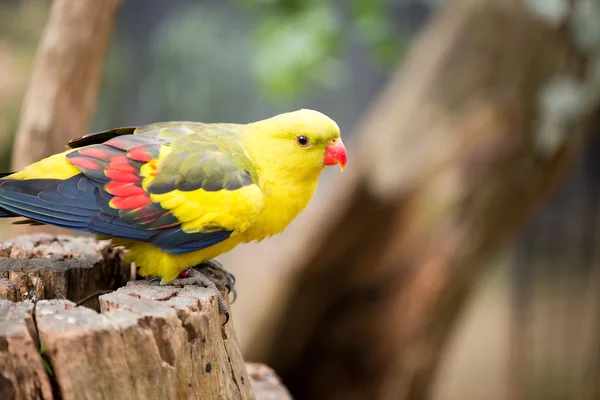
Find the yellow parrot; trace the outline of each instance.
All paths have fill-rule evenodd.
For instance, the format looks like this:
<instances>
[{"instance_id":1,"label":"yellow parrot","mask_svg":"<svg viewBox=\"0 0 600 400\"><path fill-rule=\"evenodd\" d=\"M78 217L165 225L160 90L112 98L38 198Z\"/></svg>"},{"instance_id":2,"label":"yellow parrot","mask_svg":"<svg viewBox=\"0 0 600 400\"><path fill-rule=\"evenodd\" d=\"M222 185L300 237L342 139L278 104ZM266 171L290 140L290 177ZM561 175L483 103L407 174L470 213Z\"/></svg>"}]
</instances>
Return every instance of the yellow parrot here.
<instances>
[{"instance_id":1,"label":"yellow parrot","mask_svg":"<svg viewBox=\"0 0 600 400\"><path fill-rule=\"evenodd\" d=\"M216 292L221 312L229 319L229 313L217 286L233 288L235 278L213 259L244 242L259 241L283 231L308 204L315 191L319 177L326 166L339 164L343 171L347 156L338 125L326 115L313 110L301 109L249 124L182 122L161 122L143 126L119 128L87 135L69 142L68 150L27 166L22 171L4 174L0 180L0 217L26 217L25 223L48 224L73 230L93 233L102 239L111 238L113 245L126 248L126 261L137 263L139 275L159 278L161 284L203 284Z\"/></svg>"}]
</instances>

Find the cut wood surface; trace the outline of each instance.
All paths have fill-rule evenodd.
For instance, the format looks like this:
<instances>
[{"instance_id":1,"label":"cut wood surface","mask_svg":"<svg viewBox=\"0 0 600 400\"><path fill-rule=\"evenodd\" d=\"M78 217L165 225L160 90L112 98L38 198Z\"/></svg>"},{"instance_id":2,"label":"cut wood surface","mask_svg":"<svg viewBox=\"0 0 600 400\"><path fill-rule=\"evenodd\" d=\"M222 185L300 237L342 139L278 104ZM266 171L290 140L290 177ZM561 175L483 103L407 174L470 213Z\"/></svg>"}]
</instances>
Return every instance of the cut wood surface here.
<instances>
[{"instance_id":1,"label":"cut wood surface","mask_svg":"<svg viewBox=\"0 0 600 400\"><path fill-rule=\"evenodd\" d=\"M115 289L126 284L130 274L130 266L123 261L122 251L109 247L109 241L97 241L90 237L54 236L46 234L24 235L0 244L0 299L15 301L51 299L66 299L76 302L100 290ZM85 305L98 309L98 299L91 299Z\"/></svg>"},{"instance_id":2,"label":"cut wood surface","mask_svg":"<svg viewBox=\"0 0 600 400\"><path fill-rule=\"evenodd\" d=\"M88 296L101 288L125 284L129 270L122 260L121 252L107 247L108 243L82 237L53 237L49 235L30 235L6 242L0 246L0 269L3 275L0 294L14 301L0 300L0 399L166 399L289 400L290 396L271 369L259 364L245 365L234 330L233 318L224 327L215 296L207 289L199 286L169 287L149 285L147 281L131 281L125 286L99 297L99 312L88 307L78 306L72 301ZM52 297L59 299L43 300Z\"/></svg>"}]
</instances>

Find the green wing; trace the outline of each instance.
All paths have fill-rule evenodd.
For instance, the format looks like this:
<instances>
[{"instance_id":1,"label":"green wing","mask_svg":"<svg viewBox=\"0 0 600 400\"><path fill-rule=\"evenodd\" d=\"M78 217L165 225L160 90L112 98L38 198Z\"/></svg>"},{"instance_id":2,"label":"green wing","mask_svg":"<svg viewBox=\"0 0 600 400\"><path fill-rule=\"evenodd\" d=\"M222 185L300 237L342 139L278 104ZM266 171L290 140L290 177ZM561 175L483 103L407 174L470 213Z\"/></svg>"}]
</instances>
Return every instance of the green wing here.
<instances>
[{"instance_id":1,"label":"green wing","mask_svg":"<svg viewBox=\"0 0 600 400\"><path fill-rule=\"evenodd\" d=\"M155 124L137 129L135 134L150 136L155 136L169 142L169 151L164 157L161 155L156 176L147 187L148 192L152 194L162 194L175 190L187 192L202 189L206 191L236 190L249 185L257 183L256 169L241 145L240 136L243 126L230 124L213 124L187 123L178 125L173 123Z\"/></svg>"}]
</instances>

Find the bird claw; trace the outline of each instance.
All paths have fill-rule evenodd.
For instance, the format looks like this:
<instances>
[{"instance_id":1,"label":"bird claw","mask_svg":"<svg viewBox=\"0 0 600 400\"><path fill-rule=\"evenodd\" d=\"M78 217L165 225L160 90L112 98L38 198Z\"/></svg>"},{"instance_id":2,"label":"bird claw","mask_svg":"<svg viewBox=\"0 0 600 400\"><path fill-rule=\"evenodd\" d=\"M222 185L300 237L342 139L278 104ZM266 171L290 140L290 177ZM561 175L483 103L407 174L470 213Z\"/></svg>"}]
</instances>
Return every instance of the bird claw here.
<instances>
[{"instance_id":1,"label":"bird claw","mask_svg":"<svg viewBox=\"0 0 600 400\"><path fill-rule=\"evenodd\" d=\"M161 285L177 286L180 285L201 285L209 289L217 298L220 314L225 315L225 321L223 325L227 324L230 318L230 313L219 288L226 288L229 295L233 290L234 296L234 302L237 296L235 288L235 277L217 261L212 260L188 269L183 272L178 279L173 280L167 283L161 283Z\"/></svg>"},{"instance_id":2,"label":"bird claw","mask_svg":"<svg viewBox=\"0 0 600 400\"><path fill-rule=\"evenodd\" d=\"M233 293L233 298L231 303L235 302L237 298L237 291L235 286L236 280L235 276L228 269L224 267L222 263L213 259L193 267L193 269L199 270L203 272L206 271L212 275L214 283L219 287L224 287L227 291L228 295L229 294Z\"/></svg>"},{"instance_id":3,"label":"bird claw","mask_svg":"<svg viewBox=\"0 0 600 400\"><path fill-rule=\"evenodd\" d=\"M159 284L163 281L162 280L161 278L154 278L148 281L148 286L152 286L156 284L156 283L160 283Z\"/></svg>"}]
</instances>

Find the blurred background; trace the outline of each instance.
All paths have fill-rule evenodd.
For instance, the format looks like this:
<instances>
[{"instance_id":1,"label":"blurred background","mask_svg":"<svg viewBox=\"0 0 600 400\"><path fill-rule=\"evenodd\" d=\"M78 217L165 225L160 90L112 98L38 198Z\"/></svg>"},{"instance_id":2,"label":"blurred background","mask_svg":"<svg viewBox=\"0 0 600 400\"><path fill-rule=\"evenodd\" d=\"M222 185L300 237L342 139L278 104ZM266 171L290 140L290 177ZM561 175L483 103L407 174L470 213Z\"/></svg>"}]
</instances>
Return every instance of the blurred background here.
<instances>
[{"instance_id":1,"label":"blurred background","mask_svg":"<svg viewBox=\"0 0 600 400\"><path fill-rule=\"evenodd\" d=\"M442 1L418 0L123 0L115 19L114 30L106 56L98 99L88 131L168 120L245 123L303 107L320 110L338 122L349 151L348 172L326 171L310 207L281 235L258 244L243 245L220 258L237 276L238 301L232 305L237 335L247 360L270 362L279 372L277 358L273 354L283 320L295 318L279 305L294 300L294 281L304 264L295 261L306 249L297 238L307 234L340 197L340 179L348 185L359 175L360 124L397 70L401 70L407 53ZM549 399L584 399L581 389L600 374L599 323L600 282L597 237L600 178L600 142L593 132L590 141L575 149L559 186L525 218L523 224L477 266L477 276L440 350L439 365L430 380L429 398L440 400ZM0 170L10 170L13 145L38 46L52 2L40 0L0 0ZM3 239L11 236L7 222L2 220L0 235ZM296 371L284 362L283 383L289 382L287 371ZM347 361L362 364L364 355ZM382 232L361 232L365 235L386 235ZM297 398L311 398L300 391Z\"/></svg>"}]
</instances>

